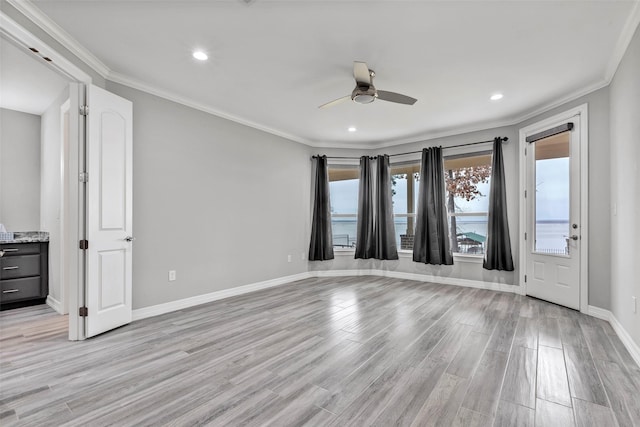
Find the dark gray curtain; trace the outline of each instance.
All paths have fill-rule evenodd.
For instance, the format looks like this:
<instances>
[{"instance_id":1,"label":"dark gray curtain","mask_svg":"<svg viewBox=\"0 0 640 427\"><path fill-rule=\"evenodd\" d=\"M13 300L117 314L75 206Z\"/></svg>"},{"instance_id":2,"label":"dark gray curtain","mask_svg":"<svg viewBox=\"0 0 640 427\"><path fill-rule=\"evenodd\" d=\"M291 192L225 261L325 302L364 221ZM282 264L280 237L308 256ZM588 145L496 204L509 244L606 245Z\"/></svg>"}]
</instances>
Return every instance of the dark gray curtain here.
<instances>
[{"instance_id":1,"label":"dark gray curtain","mask_svg":"<svg viewBox=\"0 0 640 427\"><path fill-rule=\"evenodd\" d=\"M367 259L371 258L383 260L397 260L398 256L393 215L393 209L389 155L379 156L374 160L368 157L361 157L360 164L360 178L357 234L355 258Z\"/></svg>"},{"instance_id":2,"label":"dark gray curtain","mask_svg":"<svg viewBox=\"0 0 640 427\"><path fill-rule=\"evenodd\" d=\"M334 259L330 204L329 182L327 160L326 156L318 156L313 159L315 168L314 197L311 238L308 259L311 261L321 261Z\"/></svg>"},{"instance_id":3,"label":"dark gray curtain","mask_svg":"<svg viewBox=\"0 0 640 427\"><path fill-rule=\"evenodd\" d=\"M413 251L413 261L428 264L453 265L453 258L450 248L445 191L445 183L442 150L441 146L423 149L422 154L417 220Z\"/></svg>"},{"instance_id":4,"label":"dark gray curtain","mask_svg":"<svg viewBox=\"0 0 640 427\"><path fill-rule=\"evenodd\" d=\"M502 148L502 142L501 138L494 138L493 150L488 220L488 231L483 268L490 270L495 270L514 271L511 248L507 214L506 193Z\"/></svg>"},{"instance_id":5,"label":"dark gray curtain","mask_svg":"<svg viewBox=\"0 0 640 427\"><path fill-rule=\"evenodd\" d=\"M374 205L373 173L371 163L372 159L367 156L360 157L360 167L359 190L358 204L357 225L356 241L355 258L367 259L372 257L372 251L374 236Z\"/></svg>"}]
</instances>

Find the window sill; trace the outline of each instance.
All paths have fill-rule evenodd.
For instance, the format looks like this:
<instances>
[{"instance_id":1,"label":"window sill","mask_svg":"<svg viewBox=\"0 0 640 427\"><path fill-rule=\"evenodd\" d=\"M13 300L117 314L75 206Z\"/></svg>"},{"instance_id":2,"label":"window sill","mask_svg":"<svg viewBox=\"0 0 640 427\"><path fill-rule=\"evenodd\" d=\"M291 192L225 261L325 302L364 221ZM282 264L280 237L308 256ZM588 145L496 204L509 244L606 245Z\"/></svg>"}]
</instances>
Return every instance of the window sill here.
<instances>
[{"instance_id":1,"label":"window sill","mask_svg":"<svg viewBox=\"0 0 640 427\"><path fill-rule=\"evenodd\" d=\"M476 255L468 254L454 253L453 255L454 259L460 262L473 263L483 263L484 255ZM355 254L355 248L334 248L334 256L349 256ZM412 258L414 253L410 250L398 250L399 258Z\"/></svg>"},{"instance_id":2,"label":"window sill","mask_svg":"<svg viewBox=\"0 0 640 427\"><path fill-rule=\"evenodd\" d=\"M477 255L469 254L455 253L453 254L454 260L457 260L461 262L473 263L477 263L482 264L484 260L484 256L483 254Z\"/></svg>"},{"instance_id":3,"label":"window sill","mask_svg":"<svg viewBox=\"0 0 640 427\"><path fill-rule=\"evenodd\" d=\"M483 263L484 255L475 255L469 254L453 253L454 260L459 262L472 263L479 263L479 264ZM412 250L399 250L398 253L400 258L412 258L413 254Z\"/></svg>"},{"instance_id":4,"label":"window sill","mask_svg":"<svg viewBox=\"0 0 640 427\"><path fill-rule=\"evenodd\" d=\"M336 256L343 256L354 255L355 253L355 248L335 248L333 249L335 257Z\"/></svg>"}]
</instances>

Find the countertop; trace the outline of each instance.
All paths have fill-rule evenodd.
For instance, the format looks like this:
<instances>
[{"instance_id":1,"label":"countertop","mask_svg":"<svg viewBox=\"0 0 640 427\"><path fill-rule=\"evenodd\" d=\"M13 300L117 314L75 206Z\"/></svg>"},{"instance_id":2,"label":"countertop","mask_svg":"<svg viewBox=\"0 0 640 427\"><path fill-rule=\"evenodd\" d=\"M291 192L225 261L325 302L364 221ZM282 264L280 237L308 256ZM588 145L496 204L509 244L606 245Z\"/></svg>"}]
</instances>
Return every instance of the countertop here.
<instances>
[{"instance_id":1,"label":"countertop","mask_svg":"<svg viewBox=\"0 0 640 427\"><path fill-rule=\"evenodd\" d=\"M49 242L49 233L40 231L29 231L26 232L0 233L0 244L17 244L22 243L45 242ZM14 235L10 238L12 233Z\"/></svg>"}]
</instances>

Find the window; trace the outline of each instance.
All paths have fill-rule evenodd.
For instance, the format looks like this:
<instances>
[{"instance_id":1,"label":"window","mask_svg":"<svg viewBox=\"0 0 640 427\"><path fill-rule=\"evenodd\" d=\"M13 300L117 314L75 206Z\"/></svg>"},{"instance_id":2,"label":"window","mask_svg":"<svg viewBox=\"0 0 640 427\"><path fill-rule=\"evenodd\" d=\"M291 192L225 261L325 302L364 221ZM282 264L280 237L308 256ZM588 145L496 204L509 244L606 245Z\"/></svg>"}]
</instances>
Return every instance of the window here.
<instances>
[{"instance_id":1,"label":"window","mask_svg":"<svg viewBox=\"0 0 640 427\"><path fill-rule=\"evenodd\" d=\"M333 247L355 247L357 231L357 215L359 184L359 170L357 166L352 166L341 168L338 166L331 166L329 170L330 201L331 207L333 242Z\"/></svg>"},{"instance_id":2,"label":"window","mask_svg":"<svg viewBox=\"0 0 640 427\"><path fill-rule=\"evenodd\" d=\"M535 204L534 252L541 253L563 255L569 255L569 237L571 233L570 224L570 132L565 132L535 142L535 176L536 188L534 196Z\"/></svg>"},{"instance_id":3,"label":"window","mask_svg":"<svg viewBox=\"0 0 640 427\"><path fill-rule=\"evenodd\" d=\"M491 152L483 152L456 156L444 157L445 177L447 187L446 198L449 222L451 249L453 253L474 254L484 254L487 231L487 226L491 169Z\"/></svg>"},{"instance_id":4,"label":"window","mask_svg":"<svg viewBox=\"0 0 640 427\"><path fill-rule=\"evenodd\" d=\"M446 157L444 161L450 236L451 248L454 253L473 254L483 255L486 241L491 167L491 151ZM359 184L359 170L357 166L331 166L329 172L333 241L334 247L355 247L357 232L357 211ZM420 162L392 165L391 170L393 209L397 245L400 250L412 250L414 238L420 180Z\"/></svg>"},{"instance_id":5,"label":"window","mask_svg":"<svg viewBox=\"0 0 640 427\"><path fill-rule=\"evenodd\" d=\"M418 200L418 194L420 167L420 163L411 163L402 165L395 165L391 167L393 211L397 245L400 250L412 250L413 246L415 227L415 220L417 212Z\"/></svg>"}]
</instances>

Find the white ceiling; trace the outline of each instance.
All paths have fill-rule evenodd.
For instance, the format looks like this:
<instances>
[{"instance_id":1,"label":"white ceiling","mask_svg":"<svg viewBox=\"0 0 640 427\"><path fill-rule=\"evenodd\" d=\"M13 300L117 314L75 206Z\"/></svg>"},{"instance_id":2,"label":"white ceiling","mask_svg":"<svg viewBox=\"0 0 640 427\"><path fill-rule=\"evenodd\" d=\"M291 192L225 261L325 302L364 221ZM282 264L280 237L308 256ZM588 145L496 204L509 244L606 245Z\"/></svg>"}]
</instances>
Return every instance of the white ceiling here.
<instances>
[{"instance_id":1,"label":"white ceiling","mask_svg":"<svg viewBox=\"0 0 640 427\"><path fill-rule=\"evenodd\" d=\"M36 55L24 48L20 48L1 36L0 41L0 107L31 114L40 115L51 105L69 83L66 79L50 68L41 57Z\"/></svg>"},{"instance_id":2,"label":"white ceiling","mask_svg":"<svg viewBox=\"0 0 640 427\"><path fill-rule=\"evenodd\" d=\"M125 83L313 146L377 147L507 124L608 83L638 21L638 1L379 1L277 1L273 0L179 1L33 0L33 4L81 45L76 52L86 49L98 59L94 62L110 80ZM366 61L376 72L376 88L407 94L418 99L414 107L377 101L366 106L349 102L327 109L318 109L318 105L350 93L353 88L352 61ZM190 57L195 48L204 49L211 58L203 64ZM490 94L504 92L503 101L489 102ZM57 29L49 30L61 39L66 36ZM349 125L359 128L355 133L346 132Z\"/></svg>"}]
</instances>

